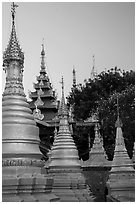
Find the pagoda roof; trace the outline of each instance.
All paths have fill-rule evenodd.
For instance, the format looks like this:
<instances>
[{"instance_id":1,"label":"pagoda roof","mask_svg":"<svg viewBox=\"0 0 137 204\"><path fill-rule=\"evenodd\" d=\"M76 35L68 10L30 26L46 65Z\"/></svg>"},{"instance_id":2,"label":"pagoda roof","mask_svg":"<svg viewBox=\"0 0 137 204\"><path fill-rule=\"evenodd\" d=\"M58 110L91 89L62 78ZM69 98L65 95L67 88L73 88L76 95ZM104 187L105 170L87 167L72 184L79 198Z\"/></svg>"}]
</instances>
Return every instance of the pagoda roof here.
<instances>
[{"instance_id":1,"label":"pagoda roof","mask_svg":"<svg viewBox=\"0 0 137 204\"><path fill-rule=\"evenodd\" d=\"M43 121L36 119L35 118L36 123L37 123L44 126L49 127L55 127L55 121L49 120L51 121ZM57 128L59 125L59 123L56 123Z\"/></svg>"},{"instance_id":2,"label":"pagoda roof","mask_svg":"<svg viewBox=\"0 0 137 204\"><path fill-rule=\"evenodd\" d=\"M43 84L45 85L42 85L42 89L45 89L43 88L47 89L51 89L51 85L47 84ZM33 85L35 89L39 89L40 87L39 83L33 83Z\"/></svg>"},{"instance_id":3,"label":"pagoda roof","mask_svg":"<svg viewBox=\"0 0 137 204\"><path fill-rule=\"evenodd\" d=\"M43 105L41 106L38 107L42 110L43 109L57 109L57 106L53 105ZM35 103L31 104L30 103L30 108L33 109L35 109L37 107L33 104Z\"/></svg>"},{"instance_id":4,"label":"pagoda roof","mask_svg":"<svg viewBox=\"0 0 137 204\"><path fill-rule=\"evenodd\" d=\"M47 97L45 98L49 97L55 99L55 98L52 93L45 93L41 95L41 98ZM29 95L30 98L37 98L38 96L37 91L33 92L32 91Z\"/></svg>"},{"instance_id":5,"label":"pagoda roof","mask_svg":"<svg viewBox=\"0 0 137 204\"><path fill-rule=\"evenodd\" d=\"M37 81L42 80L46 81L50 83L49 78L50 77L46 76L40 77L42 76L38 76L36 77Z\"/></svg>"},{"instance_id":6,"label":"pagoda roof","mask_svg":"<svg viewBox=\"0 0 137 204\"><path fill-rule=\"evenodd\" d=\"M94 122L90 122L82 121L76 121L76 126L82 126L80 127L85 126L94 126Z\"/></svg>"}]
</instances>

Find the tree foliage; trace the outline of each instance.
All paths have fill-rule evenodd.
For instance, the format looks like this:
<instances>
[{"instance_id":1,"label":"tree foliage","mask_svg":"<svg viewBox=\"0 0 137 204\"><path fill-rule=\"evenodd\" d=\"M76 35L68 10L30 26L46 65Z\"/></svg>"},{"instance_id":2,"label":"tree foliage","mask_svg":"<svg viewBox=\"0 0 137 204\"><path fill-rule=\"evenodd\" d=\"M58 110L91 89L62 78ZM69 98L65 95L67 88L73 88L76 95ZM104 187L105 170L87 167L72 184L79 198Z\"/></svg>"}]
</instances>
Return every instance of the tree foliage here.
<instances>
[{"instance_id":1,"label":"tree foliage","mask_svg":"<svg viewBox=\"0 0 137 204\"><path fill-rule=\"evenodd\" d=\"M120 116L122 120L123 124L123 133L125 141L126 147L131 158L132 156L132 151L134 142L135 132L135 72L131 70L131 71L123 71L115 67L114 69L112 68L106 72L102 72L93 80L89 79L84 81L84 85L80 84L74 89L70 93L68 99L68 106L73 105L74 112L74 116L76 121L85 120L97 111L99 112L99 117L101 126L101 130L100 130L104 140L104 146L109 158L112 159L113 157L113 153L115 145L115 137L116 133L115 128L115 123L117 116L117 95L119 99L119 106Z\"/></svg>"}]
</instances>

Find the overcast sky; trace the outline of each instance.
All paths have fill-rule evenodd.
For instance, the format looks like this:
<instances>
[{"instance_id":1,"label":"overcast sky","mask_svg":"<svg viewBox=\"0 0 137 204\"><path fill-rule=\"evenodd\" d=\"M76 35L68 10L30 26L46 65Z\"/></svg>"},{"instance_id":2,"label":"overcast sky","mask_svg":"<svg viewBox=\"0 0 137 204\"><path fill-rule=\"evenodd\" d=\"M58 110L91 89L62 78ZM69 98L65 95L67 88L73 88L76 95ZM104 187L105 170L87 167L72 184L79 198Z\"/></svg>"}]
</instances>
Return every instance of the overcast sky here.
<instances>
[{"instance_id":1,"label":"overcast sky","mask_svg":"<svg viewBox=\"0 0 137 204\"><path fill-rule=\"evenodd\" d=\"M25 93L28 94L28 89L32 91L33 90L33 82L36 82L36 77L39 73L40 69L41 58L40 57L42 40L44 37L44 41L46 54L47 72L54 87L57 91L59 99L61 94L61 86L60 82L63 75L64 79L66 97L68 94L72 85L72 70L74 65L76 69L76 75L77 83L83 83L84 79L89 79L93 63L92 60L93 53L95 56L95 66L98 73L104 70L117 66L122 69L126 70L135 69L135 12L134 3L130 2L124 3L115 2L105 3L95 3L91 2L85 3L74 3L66 2L62 3L34 2L21 2L16 10L16 29L19 42L25 54L24 71L24 83ZM4 51L8 43L11 30L11 3L4 2L2 5L2 51ZM5 86L5 74L3 71L3 80L2 85Z\"/></svg>"}]
</instances>

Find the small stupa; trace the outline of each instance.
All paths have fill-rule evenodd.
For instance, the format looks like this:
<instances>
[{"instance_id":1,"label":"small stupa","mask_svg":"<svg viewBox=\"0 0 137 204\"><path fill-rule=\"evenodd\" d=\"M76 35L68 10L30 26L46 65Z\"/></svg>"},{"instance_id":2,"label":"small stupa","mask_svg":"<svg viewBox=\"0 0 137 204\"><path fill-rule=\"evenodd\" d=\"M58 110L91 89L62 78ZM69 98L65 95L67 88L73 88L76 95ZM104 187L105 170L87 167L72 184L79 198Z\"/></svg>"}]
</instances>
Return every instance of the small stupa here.
<instances>
[{"instance_id":1,"label":"small stupa","mask_svg":"<svg viewBox=\"0 0 137 204\"><path fill-rule=\"evenodd\" d=\"M68 111L65 103L64 92L64 88L63 77L62 80L62 97L58 115L59 115L59 119L60 121L59 126L59 130L57 135L55 138L52 149L51 150L51 154L49 166L49 175L52 176L54 181L53 186L52 192L56 194L60 199L61 202L67 202L92 201L95 199L94 198L91 194L88 187L85 182L85 178L81 172L81 168L78 155L78 151L77 150L73 139L71 135L68 120Z\"/></svg>"},{"instance_id":2,"label":"small stupa","mask_svg":"<svg viewBox=\"0 0 137 204\"><path fill-rule=\"evenodd\" d=\"M107 160L107 156L103 147L103 142L102 142L99 130L99 122L97 117L95 114L94 119L93 121L95 125L94 132L95 130L95 137L93 145L89 153L89 159L87 161L83 161L83 162L82 166L85 167L103 167L111 165L109 164L111 163Z\"/></svg>"},{"instance_id":3,"label":"small stupa","mask_svg":"<svg viewBox=\"0 0 137 204\"><path fill-rule=\"evenodd\" d=\"M122 129L122 122L119 116L119 107L118 109L118 115L117 120L115 124L116 130L116 140L114 153L114 157L112 162L112 166L107 184L108 192L107 200L109 201L118 202L134 202L135 200L135 171L133 167L133 163L131 159L130 159L126 149L125 146Z\"/></svg>"},{"instance_id":4,"label":"small stupa","mask_svg":"<svg viewBox=\"0 0 137 204\"><path fill-rule=\"evenodd\" d=\"M3 55L3 66L6 73L6 82L5 89L3 94L2 103L2 202L20 202L51 201L56 201L60 200L56 196L51 193L52 183L52 178L41 174L41 170L44 165L43 161L41 160L42 156L39 149L39 130L33 117L32 112L30 108L24 93L23 82L23 74L24 54L21 49L17 37L15 27L15 8L18 6L12 2L12 7L11 11L12 15L12 29L9 42L7 47Z\"/></svg>"}]
</instances>

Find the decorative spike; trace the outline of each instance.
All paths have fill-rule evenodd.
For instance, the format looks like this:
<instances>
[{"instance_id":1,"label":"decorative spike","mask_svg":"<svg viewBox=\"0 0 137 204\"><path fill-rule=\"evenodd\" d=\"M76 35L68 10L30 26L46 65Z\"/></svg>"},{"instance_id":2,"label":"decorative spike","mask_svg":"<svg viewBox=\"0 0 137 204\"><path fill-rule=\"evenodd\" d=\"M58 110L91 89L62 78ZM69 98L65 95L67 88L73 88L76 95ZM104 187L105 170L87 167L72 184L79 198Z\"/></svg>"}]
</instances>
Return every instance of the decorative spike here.
<instances>
[{"instance_id":1,"label":"decorative spike","mask_svg":"<svg viewBox=\"0 0 137 204\"><path fill-rule=\"evenodd\" d=\"M60 82L62 85L62 96L60 105L58 113L58 115L62 117L62 116L67 115L68 117L68 112L67 108L65 104L64 90L64 86L63 75L62 77L62 81Z\"/></svg>"},{"instance_id":2,"label":"decorative spike","mask_svg":"<svg viewBox=\"0 0 137 204\"><path fill-rule=\"evenodd\" d=\"M73 67L73 89L76 88L76 72L74 64Z\"/></svg>"},{"instance_id":3,"label":"decorative spike","mask_svg":"<svg viewBox=\"0 0 137 204\"><path fill-rule=\"evenodd\" d=\"M119 119L119 95L117 93L117 116Z\"/></svg>"},{"instance_id":4,"label":"decorative spike","mask_svg":"<svg viewBox=\"0 0 137 204\"><path fill-rule=\"evenodd\" d=\"M95 55L93 55L93 65L91 73L91 79L95 79L95 78L97 74L95 70Z\"/></svg>"},{"instance_id":5,"label":"decorative spike","mask_svg":"<svg viewBox=\"0 0 137 204\"><path fill-rule=\"evenodd\" d=\"M42 47L41 56L41 72L46 72L45 58L45 52L44 47L44 43L42 43ZM44 40L43 39L43 41L44 41Z\"/></svg>"}]
</instances>

